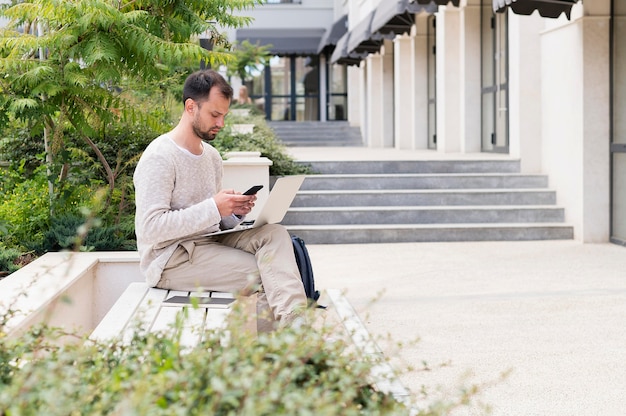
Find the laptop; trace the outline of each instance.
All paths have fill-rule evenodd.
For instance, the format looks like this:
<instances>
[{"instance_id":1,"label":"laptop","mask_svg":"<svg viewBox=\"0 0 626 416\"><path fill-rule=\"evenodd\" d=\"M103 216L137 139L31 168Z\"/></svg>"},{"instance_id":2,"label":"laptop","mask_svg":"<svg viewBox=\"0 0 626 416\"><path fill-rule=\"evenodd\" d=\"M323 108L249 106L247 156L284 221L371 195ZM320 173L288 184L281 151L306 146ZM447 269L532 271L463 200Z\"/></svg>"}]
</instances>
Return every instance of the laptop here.
<instances>
[{"instance_id":1,"label":"laptop","mask_svg":"<svg viewBox=\"0 0 626 416\"><path fill-rule=\"evenodd\" d=\"M245 222L231 229L214 232L206 235L210 236L241 231L262 226L266 224L271 224L280 223L284 217L305 178L305 175L295 175L278 178L269 194L268 198L254 222L250 223Z\"/></svg>"}]
</instances>

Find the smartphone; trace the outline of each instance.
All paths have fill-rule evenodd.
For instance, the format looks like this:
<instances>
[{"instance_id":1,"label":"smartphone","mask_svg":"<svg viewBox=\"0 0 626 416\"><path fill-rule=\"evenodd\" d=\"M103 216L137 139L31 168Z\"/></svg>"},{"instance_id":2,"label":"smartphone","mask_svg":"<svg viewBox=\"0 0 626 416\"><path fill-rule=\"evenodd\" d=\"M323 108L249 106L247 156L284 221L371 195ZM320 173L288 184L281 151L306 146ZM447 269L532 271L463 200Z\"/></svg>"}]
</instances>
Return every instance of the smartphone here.
<instances>
[{"instance_id":1,"label":"smartphone","mask_svg":"<svg viewBox=\"0 0 626 416\"><path fill-rule=\"evenodd\" d=\"M257 185L252 187L243 193L243 195L252 195L256 194L259 190L263 188L263 185Z\"/></svg>"}]
</instances>

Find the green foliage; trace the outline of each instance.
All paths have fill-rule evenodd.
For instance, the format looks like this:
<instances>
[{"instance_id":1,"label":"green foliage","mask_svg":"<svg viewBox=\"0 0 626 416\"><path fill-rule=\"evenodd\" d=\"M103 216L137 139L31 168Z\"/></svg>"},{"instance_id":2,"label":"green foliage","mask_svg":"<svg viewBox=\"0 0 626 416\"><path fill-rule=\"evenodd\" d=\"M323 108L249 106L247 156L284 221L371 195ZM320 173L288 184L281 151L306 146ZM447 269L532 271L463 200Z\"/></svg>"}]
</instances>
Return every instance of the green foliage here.
<instances>
[{"instance_id":1,"label":"green foliage","mask_svg":"<svg viewBox=\"0 0 626 416\"><path fill-rule=\"evenodd\" d=\"M93 152L105 175L110 191L114 190L116 177L115 164L101 148L107 143L98 142L97 135L113 123L140 120L150 124L150 117L123 92L139 83L157 86L178 68L198 66L201 60L213 65L229 60L227 53L207 51L200 46L194 36L209 32L215 45L225 44L225 39L216 31L216 24L227 27L237 27L250 23L250 18L238 16L234 11L260 4L262 0L217 0L211 1L153 0L149 1L87 0L64 1L56 0L19 1L0 9L0 15L9 18L8 27L0 32L0 126L14 119L23 120L43 138L47 145L47 164L66 162L68 138L79 138L82 143L76 149L83 152ZM61 182L68 176L61 174Z\"/></svg>"},{"instance_id":2,"label":"green foliage","mask_svg":"<svg viewBox=\"0 0 626 416\"><path fill-rule=\"evenodd\" d=\"M86 225L86 221L84 217L76 215L64 215L51 219L51 227L45 232L42 247L37 251L42 252L67 250L90 251L112 251L119 250L125 244L124 238L120 237L116 227L107 226L103 226L99 220L90 226Z\"/></svg>"},{"instance_id":3,"label":"green foliage","mask_svg":"<svg viewBox=\"0 0 626 416\"><path fill-rule=\"evenodd\" d=\"M289 155L286 148L262 116L258 115L254 115L243 117L232 115L228 119L227 124L211 144L218 149L222 155L232 151L256 151L261 152L261 156L266 157L274 163L270 167L270 175L275 176L281 176L310 173L309 167L298 163ZM254 129L252 134L243 134L234 131L232 126L237 123L244 124L254 124Z\"/></svg>"},{"instance_id":4,"label":"green foliage","mask_svg":"<svg viewBox=\"0 0 626 416\"><path fill-rule=\"evenodd\" d=\"M326 339L336 329L326 325L320 329L286 329L270 334L252 335L240 329L246 318L241 310L234 309L235 316L226 329L205 330L202 344L192 348L181 346L182 315L169 335L138 330L132 340L125 344L118 340L95 342L55 343L56 338L64 334L48 328L36 328L15 340L0 337L1 364L0 368L0 409L5 414L32 414L61 415L78 414L101 415L282 415L407 415L409 410L389 394L378 390L372 382L372 370L377 363L368 361L340 338L330 344Z\"/></svg>"},{"instance_id":5,"label":"green foliage","mask_svg":"<svg viewBox=\"0 0 626 416\"><path fill-rule=\"evenodd\" d=\"M253 73L268 63L272 55L271 52L271 45L266 45L262 46L258 44L251 44L247 39L240 43L235 43L232 51L233 59L229 60L227 64L227 75L230 76L236 75L244 82L250 78L251 78Z\"/></svg>"},{"instance_id":6,"label":"green foliage","mask_svg":"<svg viewBox=\"0 0 626 416\"><path fill-rule=\"evenodd\" d=\"M15 263L18 258L22 253L18 250L14 248L7 248L2 244L0 244L0 272L5 272L11 273L19 269L19 265Z\"/></svg>"},{"instance_id":7,"label":"green foliage","mask_svg":"<svg viewBox=\"0 0 626 416\"><path fill-rule=\"evenodd\" d=\"M50 200L48 196L48 185L45 172L41 172L32 179L21 180L19 171L12 171L8 169L2 171L2 180L0 208L0 217L5 222L4 227L0 228L0 241L8 247L22 250L37 244L43 237L43 232L48 228L49 222Z\"/></svg>"}]
</instances>

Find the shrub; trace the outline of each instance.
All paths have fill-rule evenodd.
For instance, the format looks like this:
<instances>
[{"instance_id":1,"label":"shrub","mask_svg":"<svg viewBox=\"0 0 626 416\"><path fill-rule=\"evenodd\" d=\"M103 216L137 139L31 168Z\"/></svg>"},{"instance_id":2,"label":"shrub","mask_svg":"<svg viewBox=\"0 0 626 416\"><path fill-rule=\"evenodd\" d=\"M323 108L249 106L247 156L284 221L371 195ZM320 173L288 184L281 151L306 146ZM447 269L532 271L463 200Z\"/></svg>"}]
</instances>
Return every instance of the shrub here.
<instances>
[{"instance_id":1,"label":"shrub","mask_svg":"<svg viewBox=\"0 0 626 416\"><path fill-rule=\"evenodd\" d=\"M42 240L44 231L48 228L50 204L47 181L44 172L40 172L36 177L19 182L19 172L12 172L8 169L3 177L0 207L0 217L5 221L4 226L0 230L0 241L8 247L20 250L28 249Z\"/></svg>"},{"instance_id":2,"label":"shrub","mask_svg":"<svg viewBox=\"0 0 626 416\"><path fill-rule=\"evenodd\" d=\"M104 226L100 220L87 220L82 216L71 214L57 217L51 219L51 226L45 233L43 243L39 252L58 251L72 249L77 249L81 251L112 251L118 250L125 245L124 238L120 236L117 227L113 226ZM86 222L92 222L91 226L85 224Z\"/></svg>"},{"instance_id":3,"label":"shrub","mask_svg":"<svg viewBox=\"0 0 626 416\"><path fill-rule=\"evenodd\" d=\"M261 156L266 157L274 163L269 168L271 176L280 176L311 173L309 167L298 163L289 155L284 144L278 139L274 132L262 116L253 114L243 117L233 115L229 116L228 122L224 129L222 129L212 144L223 155L232 151L256 151L261 152ZM254 124L254 129L252 134L242 134L233 131L232 125L237 123L246 124Z\"/></svg>"},{"instance_id":4,"label":"shrub","mask_svg":"<svg viewBox=\"0 0 626 416\"><path fill-rule=\"evenodd\" d=\"M3 274L9 274L19 269L19 265L16 262L22 253L18 250L13 248L7 248L0 244L0 279Z\"/></svg>"},{"instance_id":5,"label":"shrub","mask_svg":"<svg viewBox=\"0 0 626 416\"><path fill-rule=\"evenodd\" d=\"M183 347L180 342L181 319L176 326L178 337L159 333L147 334L139 330L127 345L115 340L103 342L54 343L61 332L44 328L33 329L16 341L0 337L1 364L0 369L0 410L5 414L35 414L58 415L78 414L101 415L296 415L407 415L409 410L389 394L378 390L371 380L374 363L366 360L344 341L325 342L331 328L325 327L319 330L287 329L256 337L238 329L246 317L236 309L239 318L233 319L227 328L229 336L225 338L223 329L207 330L201 344L193 348Z\"/></svg>"}]
</instances>

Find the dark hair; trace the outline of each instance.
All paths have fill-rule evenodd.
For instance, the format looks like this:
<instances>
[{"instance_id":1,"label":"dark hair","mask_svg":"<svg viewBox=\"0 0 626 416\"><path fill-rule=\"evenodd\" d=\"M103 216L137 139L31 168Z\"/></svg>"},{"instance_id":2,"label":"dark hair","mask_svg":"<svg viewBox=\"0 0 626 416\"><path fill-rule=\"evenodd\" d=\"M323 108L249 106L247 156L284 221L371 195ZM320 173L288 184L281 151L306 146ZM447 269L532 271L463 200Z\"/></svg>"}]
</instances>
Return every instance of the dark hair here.
<instances>
[{"instance_id":1,"label":"dark hair","mask_svg":"<svg viewBox=\"0 0 626 416\"><path fill-rule=\"evenodd\" d=\"M223 77L217 72L213 70L201 70L193 73L188 76L184 84L183 91L183 103L189 98L195 101L203 101L208 99L210 88L217 87L224 98L232 100L233 94L233 89Z\"/></svg>"}]
</instances>

